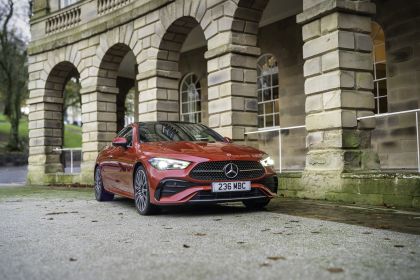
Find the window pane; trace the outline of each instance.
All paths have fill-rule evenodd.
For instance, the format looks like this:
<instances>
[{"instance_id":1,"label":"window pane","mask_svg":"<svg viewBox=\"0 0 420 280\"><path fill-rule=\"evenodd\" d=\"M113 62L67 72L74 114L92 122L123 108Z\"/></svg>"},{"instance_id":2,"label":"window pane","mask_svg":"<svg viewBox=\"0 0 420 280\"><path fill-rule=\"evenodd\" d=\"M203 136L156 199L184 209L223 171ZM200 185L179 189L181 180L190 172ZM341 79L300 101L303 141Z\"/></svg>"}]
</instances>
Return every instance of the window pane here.
<instances>
[{"instance_id":1,"label":"window pane","mask_svg":"<svg viewBox=\"0 0 420 280\"><path fill-rule=\"evenodd\" d=\"M384 63L379 63L375 65L376 71L376 75L375 75L376 77L374 78L379 79L386 78L386 64Z\"/></svg>"},{"instance_id":2,"label":"window pane","mask_svg":"<svg viewBox=\"0 0 420 280\"><path fill-rule=\"evenodd\" d=\"M272 114L273 112L273 103L271 102L267 102L269 103L265 103L265 114Z\"/></svg>"},{"instance_id":3,"label":"window pane","mask_svg":"<svg viewBox=\"0 0 420 280\"><path fill-rule=\"evenodd\" d=\"M379 113L384 113L388 112L388 110L387 97L381 97L383 98L379 98Z\"/></svg>"},{"instance_id":4,"label":"window pane","mask_svg":"<svg viewBox=\"0 0 420 280\"><path fill-rule=\"evenodd\" d=\"M273 99L278 99L279 97L279 91L278 87L274 87L273 90Z\"/></svg>"},{"instance_id":5,"label":"window pane","mask_svg":"<svg viewBox=\"0 0 420 280\"><path fill-rule=\"evenodd\" d=\"M377 96L386 96L387 94L387 89L386 80L382 80L377 83L378 85L378 91L379 95Z\"/></svg>"},{"instance_id":6,"label":"window pane","mask_svg":"<svg viewBox=\"0 0 420 280\"><path fill-rule=\"evenodd\" d=\"M273 115L267 115L266 118L266 125L267 127L274 126L273 117Z\"/></svg>"},{"instance_id":7,"label":"window pane","mask_svg":"<svg viewBox=\"0 0 420 280\"><path fill-rule=\"evenodd\" d=\"M278 74L274 74L273 76L272 74L272 86L277 86L278 84Z\"/></svg>"},{"instance_id":8,"label":"window pane","mask_svg":"<svg viewBox=\"0 0 420 280\"><path fill-rule=\"evenodd\" d=\"M265 126L264 123L264 117L263 116L259 116L258 119L258 127L264 127Z\"/></svg>"},{"instance_id":9,"label":"window pane","mask_svg":"<svg viewBox=\"0 0 420 280\"><path fill-rule=\"evenodd\" d=\"M258 103L258 114L260 115L264 114L264 105L260 103L259 105Z\"/></svg>"},{"instance_id":10,"label":"window pane","mask_svg":"<svg viewBox=\"0 0 420 280\"><path fill-rule=\"evenodd\" d=\"M271 100L271 96L270 89L266 89L264 90L263 91L263 99L264 101Z\"/></svg>"}]
</instances>

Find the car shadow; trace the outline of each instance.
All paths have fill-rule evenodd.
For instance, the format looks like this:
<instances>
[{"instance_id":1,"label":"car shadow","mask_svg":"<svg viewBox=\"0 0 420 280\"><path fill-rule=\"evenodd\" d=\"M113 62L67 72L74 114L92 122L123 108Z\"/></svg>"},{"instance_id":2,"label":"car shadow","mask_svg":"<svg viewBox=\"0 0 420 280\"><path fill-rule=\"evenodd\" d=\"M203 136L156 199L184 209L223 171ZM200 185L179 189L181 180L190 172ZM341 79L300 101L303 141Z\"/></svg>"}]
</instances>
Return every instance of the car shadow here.
<instances>
[{"instance_id":1,"label":"car shadow","mask_svg":"<svg viewBox=\"0 0 420 280\"><path fill-rule=\"evenodd\" d=\"M266 209L258 210L252 210L245 208L241 202L234 202L236 203L212 204L203 204L205 205L192 204L161 207L161 212L157 215L164 215L168 217L183 216L202 216L225 215L233 215L243 213L249 213L256 212L267 211ZM125 208L129 209L130 208L136 211L133 200L128 198L120 197L115 197L113 202L121 204Z\"/></svg>"}]
</instances>

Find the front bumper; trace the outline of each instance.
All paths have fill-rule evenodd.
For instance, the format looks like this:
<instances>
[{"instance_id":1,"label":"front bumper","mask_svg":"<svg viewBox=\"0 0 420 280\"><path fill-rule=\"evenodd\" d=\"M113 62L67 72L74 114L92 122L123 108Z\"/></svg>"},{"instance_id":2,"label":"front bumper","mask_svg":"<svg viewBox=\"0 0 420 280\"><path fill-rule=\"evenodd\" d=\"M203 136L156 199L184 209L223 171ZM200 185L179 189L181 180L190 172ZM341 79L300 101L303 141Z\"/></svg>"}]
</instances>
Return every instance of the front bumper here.
<instances>
[{"instance_id":1,"label":"front bumper","mask_svg":"<svg viewBox=\"0 0 420 280\"><path fill-rule=\"evenodd\" d=\"M199 183L187 181L183 179L169 178L164 179L159 182L154 193L154 198L159 205L194 203L214 203L234 201L239 201L252 199L273 198L277 192L278 181L277 176L268 176L258 180L251 180L251 191L235 192L229 192L213 193L210 183Z\"/></svg>"}]
</instances>

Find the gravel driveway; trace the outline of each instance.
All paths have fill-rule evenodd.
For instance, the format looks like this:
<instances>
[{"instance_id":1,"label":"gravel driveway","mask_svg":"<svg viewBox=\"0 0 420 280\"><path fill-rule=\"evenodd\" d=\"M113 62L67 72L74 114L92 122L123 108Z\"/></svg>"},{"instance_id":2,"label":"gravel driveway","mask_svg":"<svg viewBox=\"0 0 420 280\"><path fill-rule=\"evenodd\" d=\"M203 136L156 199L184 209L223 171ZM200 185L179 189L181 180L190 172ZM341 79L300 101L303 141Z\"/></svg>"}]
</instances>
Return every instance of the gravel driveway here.
<instances>
[{"instance_id":1,"label":"gravel driveway","mask_svg":"<svg viewBox=\"0 0 420 280\"><path fill-rule=\"evenodd\" d=\"M256 212L245 211L241 204L207 207L186 207L169 209L159 216L144 217L137 214L132 201L120 198L108 203L99 203L92 199L92 193L85 190L59 190L34 192L25 187L15 192L0 190L0 279L233 279L417 279L420 272L420 230L420 213L410 212L392 212L390 216L396 216L396 231L356 225L342 218L342 222L333 222L337 217L335 209L343 209L351 214L352 208L316 202L303 202L296 200L277 200L269 206L268 211ZM355 207L355 211L369 221L374 218L373 209ZM410 227L416 234L404 233L404 227L398 228L399 220L413 221ZM304 209L312 215L310 219L301 213ZM389 216L389 210L374 210ZM285 214L297 210L296 215ZM314 216L320 208L319 217Z\"/></svg>"}]
</instances>

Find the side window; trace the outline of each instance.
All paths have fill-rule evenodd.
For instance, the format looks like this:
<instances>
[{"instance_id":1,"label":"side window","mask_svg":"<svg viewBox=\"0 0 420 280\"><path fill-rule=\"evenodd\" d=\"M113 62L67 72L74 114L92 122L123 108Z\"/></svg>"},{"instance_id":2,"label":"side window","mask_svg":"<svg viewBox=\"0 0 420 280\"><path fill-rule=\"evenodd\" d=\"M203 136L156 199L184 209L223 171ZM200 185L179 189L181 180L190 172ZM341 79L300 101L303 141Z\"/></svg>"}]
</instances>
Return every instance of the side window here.
<instances>
[{"instance_id":1,"label":"side window","mask_svg":"<svg viewBox=\"0 0 420 280\"><path fill-rule=\"evenodd\" d=\"M126 131L122 137L125 137L123 138L127 139L128 146L132 146L133 142L132 139L133 141L132 133L133 135L133 131L132 127L129 127L127 131Z\"/></svg>"},{"instance_id":2,"label":"side window","mask_svg":"<svg viewBox=\"0 0 420 280\"><path fill-rule=\"evenodd\" d=\"M133 140L132 134L133 130L131 126L123 128L118 134L117 137L122 137L126 139L127 139L128 146L132 146L132 138Z\"/></svg>"}]
</instances>

